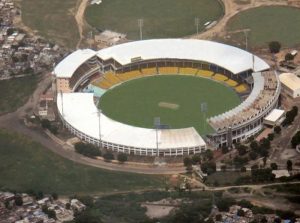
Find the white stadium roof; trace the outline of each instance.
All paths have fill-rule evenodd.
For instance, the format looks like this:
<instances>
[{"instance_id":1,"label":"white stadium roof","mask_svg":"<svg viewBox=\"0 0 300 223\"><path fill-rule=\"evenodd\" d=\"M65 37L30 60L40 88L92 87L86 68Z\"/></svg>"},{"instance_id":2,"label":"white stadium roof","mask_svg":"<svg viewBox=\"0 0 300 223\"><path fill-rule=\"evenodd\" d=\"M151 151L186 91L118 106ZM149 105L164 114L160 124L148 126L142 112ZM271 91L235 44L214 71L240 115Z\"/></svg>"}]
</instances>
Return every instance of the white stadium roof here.
<instances>
[{"instance_id":1,"label":"white stadium roof","mask_svg":"<svg viewBox=\"0 0 300 223\"><path fill-rule=\"evenodd\" d=\"M74 128L83 133L94 138L99 139L99 121L98 110L94 103L93 97L93 93L64 93L63 95L59 94L57 96L57 103L58 109L61 115L63 110L63 118ZM151 149L156 149L156 130L131 126L113 120L101 113L100 120L101 139L104 141L125 146L131 147ZM190 126L190 128L163 130L158 130L158 135L159 149L180 148L204 146L207 144L204 141L194 128ZM62 99L63 101L63 109L62 108Z\"/></svg>"},{"instance_id":2,"label":"white stadium roof","mask_svg":"<svg viewBox=\"0 0 300 223\"><path fill-rule=\"evenodd\" d=\"M92 57L96 55L96 52L90 49L84 49L82 50L77 50L70 54L65 58L56 66L54 70L54 74L58 77L63 78L68 78L72 77L73 74L80 65Z\"/></svg>"},{"instance_id":3,"label":"white stadium roof","mask_svg":"<svg viewBox=\"0 0 300 223\"><path fill-rule=\"evenodd\" d=\"M235 47L211 41L190 39L156 39L152 40L147 40L131 42L118 45L103 49L96 52L92 50L78 50L68 56L55 67L54 74L58 77L67 78L72 76L75 71L83 62L96 55L102 59L105 60L112 58L119 62L120 64L125 65L130 64L132 58L141 57L142 60L161 59L184 59L202 61L215 64L228 70L235 74L248 70L253 68L253 57L254 59L254 71L257 72L269 69L269 65L261 59L248 52Z\"/></svg>"}]
</instances>

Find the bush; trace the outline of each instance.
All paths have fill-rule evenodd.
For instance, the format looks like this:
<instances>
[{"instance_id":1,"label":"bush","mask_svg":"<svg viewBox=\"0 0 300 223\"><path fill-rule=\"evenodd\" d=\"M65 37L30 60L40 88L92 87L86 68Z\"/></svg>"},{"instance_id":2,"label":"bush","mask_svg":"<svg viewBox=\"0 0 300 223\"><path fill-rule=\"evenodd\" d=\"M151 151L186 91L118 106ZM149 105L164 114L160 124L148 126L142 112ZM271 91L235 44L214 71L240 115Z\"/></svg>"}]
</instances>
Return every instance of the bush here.
<instances>
[{"instance_id":1,"label":"bush","mask_svg":"<svg viewBox=\"0 0 300 223\"><path fill-rule=\"evenodd\" d=\"M81 154L85 156L93 158L97 156L101 156L101 152L98 147L94 146L96 145L81 142L77 142L79 143L76 143L74 147L76 152Z\"/></svg>"},{"instance_id":2,"label":"bush","mask_svg":"<svg viewBox=\"0 0 300 223\"><path fill-rule=\"evenodd\" d=\"M110 152L108 152L104 154L103 157L105 160L106 161L110 161L114 159L114 155Z\"/></svg>"},{"instance_id":3,"label":"bush","mask_svg":"<svg viewBox=\"0 0 300 223\"><path fill-rule=\"evenodd\" d=\"M242 172L246 172L246 167L242 166L244 167L241 167L240 171Z\"/></svg>"},{"instance_id":4,"label":"bush","mask_svg":"<svg viewBox=\"0 0 300 223\"><path fill-rule=\"evenodd\" d=\"M123 153L119 153L117 157L118 161L122 163L126 162L128 160L127 155Z\"/></svg>"}]
</instances>

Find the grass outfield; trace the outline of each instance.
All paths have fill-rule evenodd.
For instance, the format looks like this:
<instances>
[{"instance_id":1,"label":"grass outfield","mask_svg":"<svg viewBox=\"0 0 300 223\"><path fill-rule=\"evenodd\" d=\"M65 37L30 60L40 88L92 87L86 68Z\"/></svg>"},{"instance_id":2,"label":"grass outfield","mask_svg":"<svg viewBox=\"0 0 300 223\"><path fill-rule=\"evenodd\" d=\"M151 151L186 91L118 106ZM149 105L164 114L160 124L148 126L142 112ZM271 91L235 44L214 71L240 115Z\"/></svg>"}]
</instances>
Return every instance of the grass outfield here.
<instances>
[{"instance_id":1,"label":"grass outfield","mask_svg":"<svg viewBox=\"0 0 300 223\"><path fill-rule=\"evenodd\" d=\"M208 79L189 76L171 75L163 75L141 78L126 82L106 92L101 98L100 105L105 115L115 120L132 125L149 128L153 128L153 121L154 117L160 117L163 124L167 124L174 128L181 128L194 126L200 134L205 134L213 131L207 123L206 128L203 122L203 116L200 110L200 102L207 102L208 108L207 117L221 113L236 106L240 103L239 97L233 90L226 86ZM163 101L166 105L170 104L170 107L166 106L160 106ZM175 109L173 105L177 105Z\"/></svg>"},{"instance_id":2,"label":"grass outfield","mask_svg":"<svg viewBox=\"0 0 300 223\"><path fill-rule=\"evenodd\" d=\"M151 176L147 175L108 171L96 168L81 165L65 159L49 151L40 145L22 136L0 130L0 191L6 189L10 190L23 191L32 190L37 192L42 191L45 193L72 194L106 192L131 190L164 187L163 178L159 176Z\"/></svg>"},{"instance_id":3,"label":"grass outfield","mask_svg":"<svg viewBox=\"0 0 300 223\"><path fill-rule=\"evenodd\" d=\"M40 35L59 44L69 47L73 48L79 40L79 34L78 30L74 16L74 11L76 7L77 0L22 0L21 3L22 15L22 19L25 25L36 31Z\"/></svg>"},{"instance_id":4,"label":"grass outfield","mask_svg":"<svg viewBox=\"0 0 300 223\"><path fill-rule=\"evenodd\" d=\"M27 76L29 77L25 77L13 79L8 80L0 81L0 93L1 97L0 102L0 114L2 113L15 111L18 107L22 106L28 99L35 89L37 85L38 80L38 76Z\"/></svg>"},{"instance_id":5,"label":"grass outfield","mask_svg":"<svg viewBox=\"0 0 300 223\"><path fill-rule=\"evenodd\" d=\"M139 39L139 30L137 20L140 18L144 19L143 35L144 39L155 38L180 37L196 33L195 21L195 17L199 17L199 31L204 30L204 22L218 20L223 14L223 9L221 4L216 0L135 0L105 0L99 5L90 5L86 11L86 20L91 25L102 30L108 29L123 33L126 33L129 39Z\"/></svg>"},{"instance_id":6,"label":"grass outfield","mask_svg":"<svg viewBox=\"0 0 300 223\"><path fill-rule=\"evenodd\" d=\"M299 45L300 41L300 31L299 27L300 21L300 9L291 7L279 6L270 6L266 7L261 7L248 10L240 13L235 16L228 22L227 26L227 30L231 31L243 29L250 28L251 30L249 34L249 43L250 47L258 47L262 46L266 47L269 42L274 40L281 42L283 46L287 46L290 47ZM233 35L232 38L238 38L242 42L246 41L243 33L241 34Z\"/></svg>"}]
</instances>

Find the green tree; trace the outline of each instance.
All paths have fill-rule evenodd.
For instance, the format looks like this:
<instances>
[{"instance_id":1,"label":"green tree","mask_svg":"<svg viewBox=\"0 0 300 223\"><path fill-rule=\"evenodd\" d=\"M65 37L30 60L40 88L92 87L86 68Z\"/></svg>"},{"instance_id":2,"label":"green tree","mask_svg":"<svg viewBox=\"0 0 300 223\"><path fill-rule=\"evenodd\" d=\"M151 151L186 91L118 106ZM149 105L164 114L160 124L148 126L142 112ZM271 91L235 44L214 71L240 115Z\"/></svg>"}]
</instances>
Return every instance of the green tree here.
<instances>
[{"instance_id":1,"label":"green tree","mask_svg":"<svg viewBox=\"0 0 300 223\"><path fill-rule=\"evenodd\" d=\"M50 121L47 119L43 119L42 118L41 123L42 128L46 129L50 129L51 125Z\"/></svg>"},{"instance_id":2,"label":"green tree","mask_svg":"<svg viewBox=\"0 0 300 223\"><path fill-rule=\"evenodd\" d=\"M277 41L272 41L269 43L269 47L270 53L275 54L279 52L281 48L281 44Z\"/></svg>"},{"instance_id":3,"label":"green tree","mask_svg":"<svg viewBox=\"0 0 300 223\"><path fill-rule=\"evenodd\" d=\"M201 159L200 155L196 154L192 156L192 161L193 165L200 164L201 163Z\"/></svg>"},{"instance_id":4,"label":"green tree","mask_svg":"<svg viewBox=\"0 0 300 223\"><path fill-rule=\"evenodd\" d=\"M23 204L23 200L21 196L22 195L16 195L14 199L16 205L18 206L22 206Z\"/></svg>"},{"instance_id":5,"label":"green tree","mask_svg":"<svg viewBox=\"0 0 300 223\"><path fill-rule=\"evenodd\" d=\"M105 160L106 161L110 161L114 159L114 156L112 152L109 151L107 152L103 155L103 157Z\"/></svg>"},{"instance_id":6,"label":"green tree","mask_svg":"<svg viewBox=\"0 0 300 223\"><path fill-rule=\"evenodd\" d=\"M278 168L277 164L275 163L271 163L270 166L272 170L277 170Z\"/></svg>"},{"instance_id":7,"label":"green tree","mask_svg":"<svg viewBox=\"0 0 300 223\"><path fill-rule=\"evenodd\" d=\"M253 149L251 150L255 152L259 150L259 145L257 141L252 141L250 144L250 148Z\"/></svg>"},{"instance_id":8,"label":"green tree","mask_svg":"<svg viewBox=\"0 0 300 223\"><path fill-rule=\"evenodd\" d=\"M85 156L90 157L92 158L97 156L101 156L101 152L99 148L92 144L81 142L77 142L79 143L76 143L74 147L76 152Z\"/></svg>"},{"instance_id":9,"label":"green tree","mask_svg":"<svg viewBox=\"0 0 300 223\"><path fill-rule=\"evenodd\" d=\"M276 134L280 134L281 132L281 127L279 126L275 126L274 129L274 131Z\"/></svg>"},{"instance_id":10,"label":"green tree","mask_svg":"<svg viewBox=\"0 0 300 223\"><path fill-rule=\"evenodd\" d=\"M119 153L117 157L118 161L122 163L126 162L128 159L127 155L123 153Z\"/></svg>"},{"instance_id":11,"label":"green tree","mask_svg":"<svg viewBox=\"0 0 300 223\"><path fill-rule=\"evenodd\" d=\"M185 157L183 160L184 165L185 167L190 166L193 164L193 160L189 157Z\"/></svg>"},{"instance_id":12,"label":"green tree","mask_svg":"<svg viewBox=\"0 0 300 223\"><path fill-rule=\"evenodd\" d=\"M292 137L291 144L294 149L295 148L300 144L300 131L299 131Z\"/></svg>"},{"instance_id":13,"label":"green tree","mask_svg":"<svg viewBox=\"0 0 300 223\"><path fill-rule=\"evenodd\" d=\"M293 164L291 160L287 160L287 169L288 171L292 171L293 167Z\"/></svg>"},{"instance_id":14,"label":"green tree","mask_svg":"<svg viewBox=\"0 0 300 223\"><path fill-rule=\"evenodd\" d=\"M221 169L224 173L226 171L227 167L225 164L221 166Z\"/></svg>"},{"instance_id":15,"label":"green tree","mask_svg":"<svg viewBox=\"0 0 300 223\"><path fill-rule=\"evenodd\" d=\"M285 61L290 61L294 59L294 57L291 53L287 53L285 56Z\"/></svg>"},{"instance_id":16,"label":"green tree","mask_svg":"<svg viewBox=\"0 0 300 223\"><path fill-rule=\"evenodd\" d=\"M272 141L274 138L274 134L273 133L269 133L267 137L269 141Z\"/></svg>"},{"instance_id":17,"label":"green tree","mask_svg":"<svg viewBox=\"0 0 300 223\"><path fill-rule=\"evenodd\" d=\"M58 194L56 193L52 193L51 196L53 199L53 200L57 200L58 198Z\"/></svg>"},{"instance_id":18,"label":"green tree","mask_svg":"<svg viewBox=\"0 0 300 223\"><path fill-rule=\"evenodd\" d=\"M244 213L243 209L239 209L237 212L237 216L244 217L245 215L245 211Z\"/></svg>"},{"instance_id":19,"label":"green tree","mask_svg":"<svg viewBox=\"0 0 300 223\"><path fill-rule=\"evenodd\" d=\"M257 159L258 156L256 152L252 151L249 153L249 157L252 161L253 160Z\"/></svg>"}]
</instances>

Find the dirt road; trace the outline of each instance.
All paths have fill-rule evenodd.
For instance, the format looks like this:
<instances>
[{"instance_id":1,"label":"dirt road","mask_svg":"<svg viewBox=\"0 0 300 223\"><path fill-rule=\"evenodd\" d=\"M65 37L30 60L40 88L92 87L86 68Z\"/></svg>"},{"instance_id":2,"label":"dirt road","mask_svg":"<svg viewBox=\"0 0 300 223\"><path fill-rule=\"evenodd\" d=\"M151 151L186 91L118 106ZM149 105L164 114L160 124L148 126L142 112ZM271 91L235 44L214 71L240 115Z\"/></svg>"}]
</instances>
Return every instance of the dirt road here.
<instances>
[{"instance_id":1,"label":"dirt road","mask_svg":"<svg viewBox=\"0 0 300 223\"><path fill-rule=\"evenodd\" d=\"M84 15L86 7L87 7L89 0L77 0L79 1L79 5L77 11L75 15L75 19L77 23L78 30L79 32L80 38L76 46L77 50L79 48L82 41L84 37L83 38L83 34L85 23Z\"/></svg>"}]
</instances>

